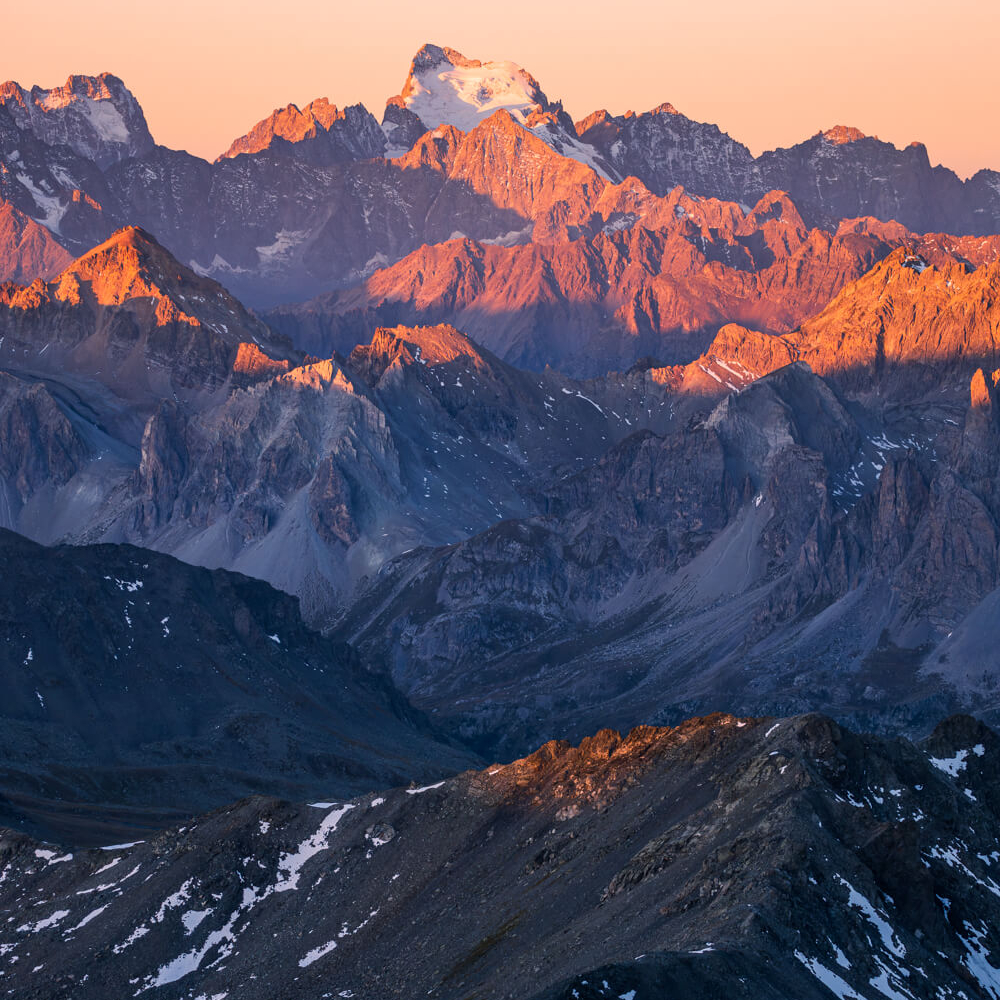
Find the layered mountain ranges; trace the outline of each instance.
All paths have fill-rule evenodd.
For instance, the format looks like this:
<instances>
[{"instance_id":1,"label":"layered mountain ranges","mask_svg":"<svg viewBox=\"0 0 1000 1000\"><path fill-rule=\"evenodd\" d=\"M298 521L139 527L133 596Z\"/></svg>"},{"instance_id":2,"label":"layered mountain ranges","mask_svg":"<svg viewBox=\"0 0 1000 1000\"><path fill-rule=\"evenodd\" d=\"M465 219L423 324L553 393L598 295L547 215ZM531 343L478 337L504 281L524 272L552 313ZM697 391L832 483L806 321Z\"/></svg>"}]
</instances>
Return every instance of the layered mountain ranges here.
<instances>
[{"instance_id":1,"label":"layered mountain ranges","mask_svg":"<svg viewBox=\"0 0 1000 1000\"><path fill-rule=\"evenodd\" d=\"M0 86L0 677L9 694L0 711L0 900L0 989L24 997L412 996L646 1000L654 996L975 1000L997 996L998 736L979 720L1000 721L1000 359L1000 174L986 170L963 182L916 145L901 150L843 126L757 157L726 134L663 105L647 113L572 119L527 70L425 45L380 122L361 105L340 109L323 98L274 110L212 162L155 144L135 96L114 76L72 77L59 89Z\"/></svg>"},{"instance_id":2,"label":"layered mountain ranges","mask_svg":"<svg viewBox=\"0 0 1000 1000\"><path fill-rule=\"evenodd\" d=\"M956 698L987 713L996 710L997 663L989 641L998 577L997 377L989 366L995 357L997 267L935 269L901 249L843 292L820 314L786 337L725 327L704 357L692 365L631 373L667 386L676 417L665 433L637 432L613 447L593 466L549 484L536 516L498 524L456 546L406 553L386 567L340 623L344 638L388 667L411 698L493 752L515 751L554 734L585 734L597 719L671 722L719 703L785 713L821 703L845 718L918 729Z\"/></svg>"},{"instance_id":3,"label":"layered mountain ranges","mask_svg":"<svg viewBox=\"0 0 1000 1000\"><path fill-rule=\"evenodd\" d=\"M235 293L256 308L362 284L371 274L426 245L441 244L457 234L486 243L561 244L602 231L646 227L649 215L672 210L658 204L680 185L693 197L742 202L744 214L772 190L787 191L808 227L835 233L842 219L871 216L919 232L990 234L1000 229L1000 178L988 170L963 183L953 172L931 165L922 146L901 150L843 127L827 131L797 146L754 157L714 126L692 122L666 104L646 114L615 117L601 111L575 124L527 72L509 63L482 63L430 44L417 53L400 95L387 103L382 125L360 105L340 110L324 99L276 110L213 163L155 144L136 99L114 76L71 77L63 88L27 90L11 82L0 89L0 199L48 230L54 242L78 256L124 225L142 225L180 260L225 282ZM18 262L17 250L4 247L4 273L50 278L60 262L39 258L33 276ZM647 207L638 214L624 205L638 198Z\"/></svg>"},{"instance_id":4,"label":"layered mountain ranges","mask_svg":"<svg viewBox=\"0 0 1000 1000\"><path fill-rule=\"evenodd\" d=\"M192 562L247 571L299 596L312 620L333 612L361 579L407 547L458 541L502 518L532 512L540 478L579 471L638 426L665 427L671 416L665 387L651 379L612 379L586 386L552 371L538 375L513 369L450 327L381 329L348 355L319 359L302 354L249 313L219 286L176 263L147 233L131 227L79 259L51 282L4 286L0 303L3 443L3 524L43 541L131 541L170 552Z\"/></svg>"},{"instance_id":5,"label":"layered mountain ranges","mask_svg":"<svg viewBox=\"0 0 1000 1000\"><path fill-rule=\"evenodd\" d=\"M266 798L249 799L137 842L96 850L66 850L9 832L0 843L0 939L3 986L25 1000L136 995L163 999L239 995L245 998L403 996L648 1000L661 996L875 1000L977 1000L1000 991L997 965L998 761L1000 738L967 715L947 719L922 743L853 734L818 714L776 721L719 714L667 729L640 726L625 737L605 729L578 745L552 741L527 758L435 783L303 806Z\"/></svg>"},{"instance_id":6,"label":"layered mountain ranges","mask_svg":"<svg viewBox=\"0 0 1000 1000\"><path fill-rule=\"evenodd\" d=\"M131 542L201 565L247 572L299 597L307 621L333 630L441 725L484 753L519 754L551 735L580 737L604 722L673 721L717 707L720 697L746 712L790 713L817 706L877 726L919 729L951 706L993 711L997 671L982 655L998 578L1000 487L991 459L999 430L993 373L999 263L973 267L949 244L929 241L940 267L908 248L894 250L798 329L783 336L725 325L704 354L686 366L645 362L621 373L579 382L550 369L538 374L513 368L451 326L382 328L349 353L316 359L273 332L215 283L181 266L144 231L131 227L82 257L49 283L5 287L1 314L3 524L43 542Z\"/></svg>"}]
</instances>

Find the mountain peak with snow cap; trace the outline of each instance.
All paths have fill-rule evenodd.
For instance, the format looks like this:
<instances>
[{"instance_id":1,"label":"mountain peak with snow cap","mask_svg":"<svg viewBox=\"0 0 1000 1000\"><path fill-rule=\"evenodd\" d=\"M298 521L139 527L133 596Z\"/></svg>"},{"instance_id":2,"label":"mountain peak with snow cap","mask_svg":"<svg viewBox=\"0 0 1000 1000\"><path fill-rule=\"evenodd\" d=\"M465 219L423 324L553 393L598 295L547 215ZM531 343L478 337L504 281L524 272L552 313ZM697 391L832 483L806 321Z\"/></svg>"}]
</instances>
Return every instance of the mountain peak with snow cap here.
<instances>
[{"instance_id":1,"label":"mountain peak with snow cap","mask_svg":"<svg viewBox=\"0 0 1000 1000\"><path fill-rule=\"evenodd\" d=\"M35 86L28 90L11 81L0 85L0 105L7 109L19 129L31 132L49 146L66 145L104 169L121 160L149 152L155 146L141 108L134 96L119 78L109 73L103 73L98 76L73 75L68 78L64 86L48 89Z\"/></svg>"},{"instance_id":2,"label":"mountain peak with snow cap","mask_svg":"<svg viewBox=\"0 0 1000 1000\"><path fill-rule=\"evenodd\" d=\"M415 55L401 94L389 102L415 113L429 130L443 124L453 125L466 133L498 110L505 109L517 121L524 124L536 110L557 110L557 106L550 103L533 76L515 63L508 61L485 62L470 59L453 49L426 43Z\"/></svg>"}]
</instances>

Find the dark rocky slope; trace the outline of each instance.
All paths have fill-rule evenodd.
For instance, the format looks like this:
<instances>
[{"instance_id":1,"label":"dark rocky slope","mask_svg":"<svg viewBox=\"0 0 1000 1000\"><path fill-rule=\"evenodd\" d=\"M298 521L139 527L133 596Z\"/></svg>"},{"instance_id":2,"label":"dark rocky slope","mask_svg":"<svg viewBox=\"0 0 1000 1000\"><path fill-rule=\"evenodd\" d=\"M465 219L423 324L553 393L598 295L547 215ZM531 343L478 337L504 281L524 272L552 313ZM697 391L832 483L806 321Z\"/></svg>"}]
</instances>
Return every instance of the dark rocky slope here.
<instances>
[{"instance_id":1,"label":"dark rocky slope","mask_svg":"<svg viewBox=\"0 0 1000 1000\"><path fill-rule=\"evenodd\" d=\"M296 601L258 581L233 574L196 569L164 555L125 546L44 548L0 529L0 684L5 692L0 717L0 821L68 842L90 844L121 840L252 792L295 796L349 795L412 778L427 780L467 765L471 756L438 741L426 724L390 687L367 671L350 648L324 639L303 626Z\"/></svg>"},{"instance_id":2,"label":"dark rocky slope","mask_svg":"<svg viewBox=\"0 0 1000 1000\"><path fill-rule=\"evenodd\" d=\"M398 996L651 1000L665 995L825 1000L832 995L867 1000L980 1000L1000 990L997 881L1000 739L968 716L949 719L923 745L852 734L819 715L782 720L711 716L668 730L641 727L624 738L605 730L577 747L553 742L526 759L427 787L395 790L317 809L253 798L130 847L72 853L10 834L2 840L0 900L3 983L26 1000L134 995L162 998L232 995L254 998Z\"/></svg>"}]
</instances>

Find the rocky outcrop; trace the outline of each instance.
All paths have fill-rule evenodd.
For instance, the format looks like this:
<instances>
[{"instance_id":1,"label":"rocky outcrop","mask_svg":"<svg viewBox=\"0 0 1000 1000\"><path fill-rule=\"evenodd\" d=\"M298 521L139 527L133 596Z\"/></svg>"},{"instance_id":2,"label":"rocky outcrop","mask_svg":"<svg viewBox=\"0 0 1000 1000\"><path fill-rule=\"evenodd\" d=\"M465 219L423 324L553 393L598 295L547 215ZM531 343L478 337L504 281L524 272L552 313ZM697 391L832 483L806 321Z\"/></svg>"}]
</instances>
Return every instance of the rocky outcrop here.
<instances>
[{"instance_id":1,"label":"rocky outcrop","mask_svg":"<svg viewBox=\"0 0 1000 1000\"><path fill-rule=\"evenodd\" d=\"M595 147L612 166L620 177L637 177L653 192L664 196L679 185L691 193L736 201L746 200L747 176L754 160L748 149L714 126L695 122L681 114L668 102L650 111L639 114L628 112L622 116L611 116L604 110L595 112L575 125L580 140Z\"/></svg>"}]
</instances>

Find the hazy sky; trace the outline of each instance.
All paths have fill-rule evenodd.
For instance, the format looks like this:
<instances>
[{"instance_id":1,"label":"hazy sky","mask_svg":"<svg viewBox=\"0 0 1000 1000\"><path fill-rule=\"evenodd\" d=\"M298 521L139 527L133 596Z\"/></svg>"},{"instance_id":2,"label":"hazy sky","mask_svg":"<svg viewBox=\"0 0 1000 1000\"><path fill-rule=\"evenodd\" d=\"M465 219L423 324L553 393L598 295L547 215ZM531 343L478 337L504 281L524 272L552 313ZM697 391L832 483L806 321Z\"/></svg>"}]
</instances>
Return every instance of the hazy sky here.
<instances>
[{"instance_id":1,"label":"hazy sky","mask_svg":"<svg viewBox=\"0 0 1000 1000\"><path fill-rule=\"evenodd\" d=\"M614 113L646 109L668 100L689 117L715 123L757 152L798 141L835 124L852 125L902 146L917 138L928 146L930 157L965 176L984 166L1000 169L1000 88L997 84L997 45L1000 40L1000 2L977 0L950 10L938 0L832 0L826 4L800 0L687 0L683 3L642 0L534 0L420 0L346 3L315 0L171 0L167 3L50 0L43 6L12 3L6 13L0 78L51 87L71 74L110 71L122 77L139 99L157 142L212 158L275 107L325 96L341 106L361 101L380 119L386 98L400 91L412 54L426 41L452 46L472 58L514 60L534 74L550 99L561 99L575 119L603 106Z\"/></svg>"}]
</instances>

